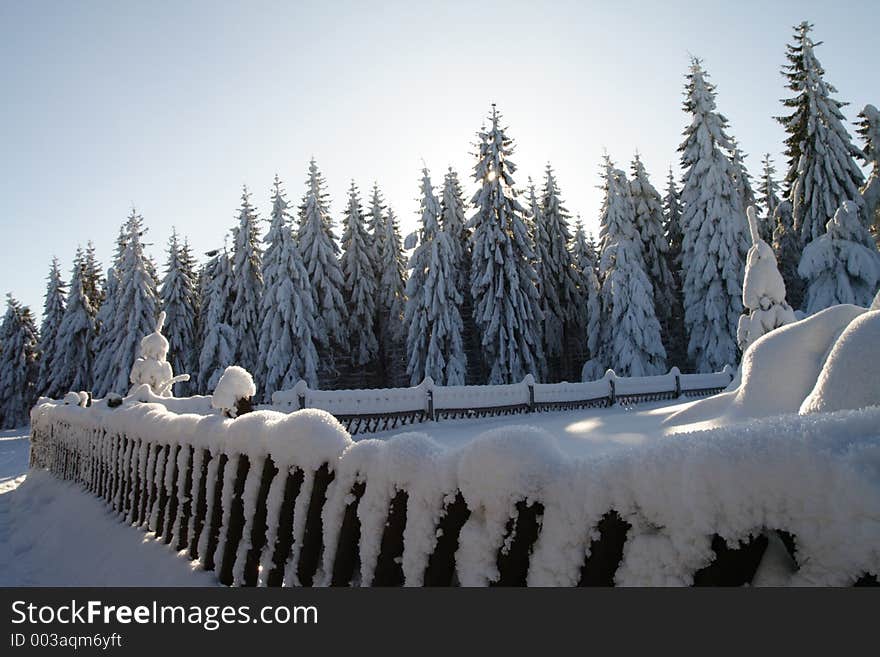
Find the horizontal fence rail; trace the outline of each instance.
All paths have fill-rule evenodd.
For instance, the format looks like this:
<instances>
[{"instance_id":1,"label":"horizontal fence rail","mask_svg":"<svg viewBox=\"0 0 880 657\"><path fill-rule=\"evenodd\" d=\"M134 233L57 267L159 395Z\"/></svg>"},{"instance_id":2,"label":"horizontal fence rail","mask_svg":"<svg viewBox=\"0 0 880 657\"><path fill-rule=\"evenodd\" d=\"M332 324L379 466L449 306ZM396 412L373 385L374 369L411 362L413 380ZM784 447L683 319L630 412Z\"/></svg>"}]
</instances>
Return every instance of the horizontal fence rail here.
<instances>
[{"instance_id":1,"label":"horizontal fence rail","mask_svg":"<svg viewBox=\"0 0 880 657\"><path fill-rule=\"evenodd\" d=\"M158 404L129 401L111 410L100 400L87 409L44 400L32 411L31 465L78 484L105 501L121 520L196 560L223 584L241 586L474 586L740 585L759 582L765 556L801 583L845 585L877 584L880 492L869 471L860 477L848 454L829 455L827 439L839 420L791 419L738 434L719 430L666 441L653 450L623 452L621 457L584 463L566 458L549 435L539 429L515 427L482 434L457 450L443 448L421 433L407 433L388 440L353 441L337 421L323 411L307 410L287 414L261 410L233 420L218 416L175 413ZM846 416L863 428L846 438L853 455L876 438L880 409L868 409ZM799 460L801 477L775 477L793 459ZM812 433L823 449L802 442ZM560 404L569 393L557 386Z\"/></svg>"},{"instance_id":2,"label":"horizontal fence rail","mask_svg":"<svg viewBox=\"0 0 880 657\"><path fill-rule=\"evenodd\" d=\"M732 382L735 372L729 365L722 372L703 374L681 374L677 367L664 375L641 377L620 377L610 370L600 380L589 382L542 384L529 375L517 384L474 386L436 386L429 377L417 386L405 388L342 390L311 390L303 380L293 388L272 394L272 408L288 412L309 408L321 409L333 414L352 435L380 432L429 421L505 416L528 413L626 406L681 397L699 397L720 393Z\"/></svg>"}]
</instances>

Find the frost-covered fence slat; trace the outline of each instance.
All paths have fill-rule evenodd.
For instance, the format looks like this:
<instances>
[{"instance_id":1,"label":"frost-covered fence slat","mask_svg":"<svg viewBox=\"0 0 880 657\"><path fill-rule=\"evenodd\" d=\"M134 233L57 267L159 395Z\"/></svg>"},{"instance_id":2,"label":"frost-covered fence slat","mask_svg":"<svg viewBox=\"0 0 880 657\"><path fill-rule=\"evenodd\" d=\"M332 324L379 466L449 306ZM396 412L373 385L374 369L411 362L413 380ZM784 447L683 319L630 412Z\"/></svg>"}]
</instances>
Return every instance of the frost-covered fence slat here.
<instances>
[{"instance_id":1,"label":"frost-covered fence slat","mask_svg":"<svg viewBox=\"0 0 880 657\"><path fill-rule=\"evenodd\" d=\"M376 565L372 586L402 586L404 582L404 574L402 566L402 562L404 547L404 534L407 518L408 493L399 489L390 502L380 546L380 550Z\"/></svg>"},{"instance_id":2,"label":"frost-covered fence slat","mask_svg":"<svg viewBox=\"0 0 880 657\"><path fill-rule=\"evenodd\" d=\"M351 489L350 499L346 505L339 533L332 571L331 586L349 586L360 567L359 545L361 534L361 524L357 513L359 503L365 491L365 482L356 482Z\"/></svg>"},{"instance_id":3,"label":"frost-covered fence slat","mask_svg":"<svg viewBox=\"0 0 880 657\"><path fill-rule=\"evenodd\" d=\"M322 510L326 499L327 489L334 476L328 464L324 463L314 475L314 482L308 507L305 528L299 557L296 567L297 581L303 586L311 586L316 572L323 544L322 539L323 531Z\"/></svg>"},{"instance_id":4,"label":"frost-covered fence slat","mask_svg":"<svg viewBox=\"0 0 880 657\"><path fill-rule=\"evenodd\" d=\"M459 546L459 536L471 513L460 491L457 491L452 501L446 504L438 524L437 539L434 549L430 556L425 570L423 582L425 586L451 586L455 575L455 556Z\"/></svg>"},{"instance_id":5,"label":"frost-covered fence slat","mask_svg":"<svg viewBox=\"0 0 880 657\"><path fill-rule=\"evenodd\" d=\"M267 541L267 549L264 553L263 561L264 569L267 573L265 582L265 586L276 587L282 585L286 565L291 556L293 537L293 529L295 518L295 506L304 481L304 470L295 467L292 472L288 471L284 480L284 486L283 497L277 513L269 519L270 524L277 527L275 541Z\"/></svg>"}]
</instances>

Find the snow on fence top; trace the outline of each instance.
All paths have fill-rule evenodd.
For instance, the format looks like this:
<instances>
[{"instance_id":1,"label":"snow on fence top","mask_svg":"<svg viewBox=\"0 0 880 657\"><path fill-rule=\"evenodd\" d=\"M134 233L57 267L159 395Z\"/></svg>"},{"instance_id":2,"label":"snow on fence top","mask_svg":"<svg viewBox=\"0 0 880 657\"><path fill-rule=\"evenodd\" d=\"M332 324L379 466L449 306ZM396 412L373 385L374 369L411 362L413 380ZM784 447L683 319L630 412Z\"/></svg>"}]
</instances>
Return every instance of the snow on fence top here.
<instances>
[{"instance_id":1,"label":"snow on fence top","mask_svg":"<svg viewBox=\"0 0 880 657\"><path fill-rule=\"evenodd\" d=\"M76 481L103 498L128 523L144 527L217 572L222 583L246 585L375 584L686 585L691 583L844 585L876 580L880 565L880 407L802 415L791 414L674 436L599 458L576 459L562 453L553 434L531 426L509 427L478 434L461 447L443 447L422 433L404 433L384 441L369 439L355 442L330 414L313 408L288 414L261 410L233 420L218 415L175 414L160 404L128 400L114 409L99 401L88 408L45 400L32 411L32 464Z\"/></svg>"}]
</instances>

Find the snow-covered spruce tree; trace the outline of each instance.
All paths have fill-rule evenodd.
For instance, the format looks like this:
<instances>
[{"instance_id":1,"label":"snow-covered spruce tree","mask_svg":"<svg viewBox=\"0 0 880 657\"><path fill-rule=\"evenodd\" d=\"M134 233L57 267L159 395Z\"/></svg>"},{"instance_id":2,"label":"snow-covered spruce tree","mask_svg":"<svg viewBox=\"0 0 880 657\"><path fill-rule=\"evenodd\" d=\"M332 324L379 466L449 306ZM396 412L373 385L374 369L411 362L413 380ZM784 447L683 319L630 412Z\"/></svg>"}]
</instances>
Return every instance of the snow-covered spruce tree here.
<instances>
[{"instance_id":1,"label":"snow-covered spruce tree","mask_svg":"<svg viewBox=\"0 0 880 657\"><path fill-rule=\"evenodd\" d=\"M358 189L353 180L349 189L348 204L345 213L342 246L341 266L344 281L343 295L348 311L349 359L348 387L372 387L375 383L378 348L378 343L375 333L376 301L377 297L377 277L373 265L377 259L374 246L365 226Z\"/></svg>"},{"instance_id":2,"label":"snow-covered spruce tree","mask_svg":"<svg viewBox=\"0 0 880 657\"><path fill-rule=\"evenodd\" d=\"M179 375L186 373L193 375L196 312L198 300L198 293L189 267L190 262L174 229L168 243L168 257L160 293L161 308L166 314L163 333L169 343L167 359L175 373ZM189 382L178 382L174 386L179 396L190 389Z\"/></svg>"},{"instance_id":3,"label":"snow-covered spruce tree","mask_svg":"<svg viewBox=\"0 0 880 657\"><path fill-rule=\"evenodd\" d=\"M0 352L0 429L10 429L26 425L29 420L29 412L37 397L36 382L39 366L38 337L35 322L28 307L20 305L11 295L7 295L7 308L3 321L0 325L0 344L3 348Z\"/></svg>"},{"instance_id":4,"label":"snow-covered spruce tree","mask_svg":"<svg viewBox=\"0 0 880 657\"><path fill-rule=\"evenodd\" d=\"M104 283L101 265L97 258L95 246L92 241L88 241L87 245L83 258L84 273L83 276L83 285L85 294L88 298L95 312L99 312L101 306L104 300Z\"/></svg>"},{"instance_id":5,"label":"snow-covered spruce tree","mask_svg":"<svg viewBox=\"0 0 880 657\"><path fill-rule=\"evenodd\" d=\"M840 108L847 105L831 97L837 90L823 78L825 72L814 53L814 46L822 44L813 42L809 35L813 26L805 21L795 27L794 43L787 46L787 57L789 64L783 67L783 74L788 80L788 87L795 95L782 101L793 113L778 118L788 134L785 143L789 169L785 179L788 195L793 208L794 225L804 246L824 232L826 224L845 200L850 200L858 206L859 213L863 212L863 203L859 190L863 182L863 175L855 160L862 155L850 140Z\"/></svg>"},{"instance_id":6,"label":"snow-covered spruce tree","mask_svg":"<svg viewBox=\"0 0 880 657\"><path fill-rule=\"evenodd\" d=\"M379 262L379 281L377 305L378 321L378 339L384 379L382 384L392 387L406 385L406 334L404 324L404 315L406 299L404 273L405 265L398 222L392 209L388 208L384 224L385 237L380 243Z\"/></svg>"},{"instance_id":7,"label":"snow-covered spruce tree","mask_svg":"<svg viewBox=\"0 0 880 657\"><path fill-rule=\"evenodd\" d=\"M735 138L731 138L731 151L730 156L734 182L739 195L742 208L747 208L756 204L755 194L752 188L751 181L751 176L746 167L745 162L746 154L742 153L737 141Z\"/></svg>"},{"instance_id":8,"label":"snow-covered spruce tree","mask_svg":"<svg viewBox=\"0 0 880 657\"><path fill-rule=\"evenodd\" d=\"M236 337L235 363L250 372L257 371L260 317L259 315L263 284L261 269L261 250L257 214L250 202L250 194L245 186L242 193L238 224L232 230L233 240L232 257L233 279L232 285L233 299L230 321Z\"/></svg>"},{"instance_id":9,"label":"snow-covered spruce tree","mask_svg":"<svg viewBox=\"0 0 880 657\"><path fill-rule=\"evenodd\" d=\"M378 185L375 181L370 194L370 205L365 218L367 229L370 236L371 244L371 253L375 255L376 259L373 263L373 268L378 274L380 271L380 264L382 253L384 248L385 230L387 207Z\"/></svg>"},{"instance_id":10,"label":"snow-covered spruce tree","mask_svg":"<svg viewBox=\"0 0 880 657\"><path fill-rule=\"evenodd\" d=\"M876 242L880 245L880 112L875 106L868 104L859 115L858 133L865 143L863 151L863 158L871 169L867 180L861 191L867 217Z\"/></svg>"},{"instance_id":11,"label":"snow-covered spruce tree","mask_svg":"<svg viewBox=\"0 0 880 657\"><path fill-rule=\"evenodd\" d=\"M96 316L96 337L94 341L93 391L96 396L102 396L106 393L109 379L114 362L114 353L112 349L112 334L113 324L116 319L116 305L119 292L118 273L125 248L125 224L120 227L116 242L113 263L109 269L102 289L103 302Z\"/></svg>"},{"instance_id":12,"label":"snow-covered spruce tree","mask_svg":"<svg viewBox=\"0 0 880 657\"><path fill-rule=\"evenodd\" d=\"M860 206L846 200L828 223L825 233L805 246L798 270L801 277L808 281L805 303L806 314L812 314L836 304L852 304L869 307L880 284L880 255L872 237L861 221L859 214Z\"/></svg>"},{"instance_id":13,"label":"snow-covered spruce tree","mask_svg":"<svg viewBox=\"0 0 880 657\"><path fill-rule=\"evenodd\" d=\"M105 378L96 384L96 394L103 395L109 392L124 393L128 391L130 370L138 356L141 338L155 330L158 313L158 299L154 265L145 254L142 239L145 229L142 217L134 209L125 223L121 244L123 249L115 269L114 313L102 330L106 332L99 356L106 369L99 370Z\"/></svg>"},{"instance_id":14,"label":"snow-covered spruce tree","mask_svg":"<svg viewBox=\"0 0 880 657\"><path fill-rule=\"evenodd\" d=\"M200 341L201 331L202 298L201 277L202 269L192 251L187 238L184 238L180 251L181 269L189 281L189 285L193 295L193 341L188 348L189 362L188 369L184 371L190 374L187 390L194 390L197 379L198 360L201 346Z\"/></svg>"},{"instance_id":15,"label":"snow-covered spruce tree","mask_svg":"<svg viewBox=\"0 0 880 657\"><path fill-rule=\"evenodd\" d=\"M51 379L48 386L60 396L69 391L91 390L93 384L93 367L95 328L95 311L85 291L86 264L82 250L78 248L74 261L66 307L56 337Z\"/></svg>"},{"instance_id":16,"label":"snow-covered spruce tree","mask_svg":"<svg viewBox=\"0 0 880 657\"><path fill-rule=\"evenodd\" d=\"M453 267L455 251L451 237L440 225L441 206L433 190L428 169L423 169L420 191L421 226L419 232L419 242L409 262L410 274L407 283L407 297L404 322L407 327L407 370L411 385L417 385L426 377L431 377L437 385L464 385L466 361L462 341L462 326L459 311L461 296L455 285L456 272Z\"/></svg>"},{"instance_id":17,"label":"snow-covered spruce tree","mask_svg":"<svg viewBox=\"0 0 880 657\"><path fill-rule=\"evenodd\" d=\"M779 270L785 284L787 301L794 309L800 309L804 294L804 282L797 271L802 251L800 239L793 226L793 220L792 207L790 201L780 201L774 212L773 221L774 228L772 245Z\"/></svg>"},{"instance_id":18,"label":"snow-covered spruce tree","mask_svg":"<svg viewBox=\"0 0 880 657\"><path fill-rule=\"evenodd\" d=\"M338 384L339 368L344 362L348 349L347 311L342 293L344 281L338 257L339 249L333 232L324 180L313 158L309 167L308 188L300 209L300 222L297 235L297 243L317 299L319 316L323 319L328 339L328 348L319 349L320 365L319 377L322 388L332 388Z\"/></svg>"},{"instance_id":19,"label":"snow-covered spruce tree","mask_svg":"<svg viewBox=\"0 0 880 657\"><path fill-rule=\"evenodd\" d=\"M682 289L683 278L682 271L682 244L683 238L681 222L682 210L679 192L671 166L668 173L666 192L663 198L663 233L668 246L666 257L667 267L674 281L675 302L670 310L663 337L667 352L667 363L679 367L683 372L690 369L687 352L687 333L684 322L683 296Z\"/></svg>"},{"instance_id":20,"label":"snow-covered spruce tree","mask_svg":"<svg viewBox=\"0 0 880 657\"><path fill-rule=\"evenodd\" d=\"M783 279L778 269L775 256L771 248L761 237L756 209L753 205L748 207L747 212L752 243L747 256L743 287L743 305L747 311L740 317L737 336L739 349L744 353L758 338L779 327L796 321L794 312L786 301L786 291Z\"/></svg>"},{"instance_id":21,"label":"snow-covered spruce tree","mask_svg":"<svg viewBox=\"0 0 880 657\"><path fill-rule=\"evenodd\" d=\"M635 212L635 225L637 234L641 241L645 270L650 280L654 295L655 314L661 326L661 334L667 355L672 353L676 332L674 324L681 315L677 283L669 267L668 255L669 247L664 232L663 202L659 193L650 182L647 172L638 154L636 154L631 166L630 189Z\"/></svg>"},{"instance_id":22,"label":"snow-covered spruce tree","mask_svg":"<svg viewBox=\"0 0 880 657\"><path fill-rule=\"evenodd\" d=\"M226 368L234 363L236 347L236 336L231 324L233 281L232 265L230 256L225 248L216 252L210 252L211 259L205 267L206 292L204 298L201 348L199 356L198 375L198 391L202 394L209 394L213 391Z\"/></svg>"},{"instance_id":23,"label":"snow-covered spruce tree","mask_svg":"<svg viewBox=\"0 0 880 657\"><path fill-rule=\"evenodd\" d=\"M764 157L762 163L762 173L758 188L757 204L763 209L762 215L759 219L759 228L761 235L761 239L768 243L772 243L774 227L774 214L780 201L779 194L780 184L775 178L776 170L771 156L768 152Z\"/></svg>"},{"instance_id":24,"label":"snow-covered spruce tree","mask_svg":"<svg viewBox=\"0 0 880 657\"><path fill-rule=\"evenodd\" d=\"M601 307L600 302L600 287L596 273L597 266L595 249L586 236L579 217L575 224L575 231L571 251L578 297L575 303L576 325L581 341L580 355L576 364L580 369L580 380L586 381L600 378L604 372L597 360L600 336Z\"/></svg>"},{"instance_id":25,"label":"snow-covered spruce tree","mask_svg":"<svg viewBox=\"0 0 880 657\"><path fill-rule=\"evenodd\" d=\"M556 178L551 166L547 163L539 210L535 215L536 270L542 312L544 317L543 332L543 349L547 364L545 379L549 381L578 380L584 356L583 335L578 324L576 303L578 298L576 274L569 248L572 238L568 223L571 216L562 203Z\"/></svg>"},{"instance_id":26,"label":"snow-covered spruce tree","mask_svg":"<svg viewBox=\"0 0 880 657\"><path fill-rule=\"evenodd\" d=\"M51 385L54 369L59 363L56 358L56 341L66 307L66 300L67 294L66 285L62 279L58 258L53 258L50 270L45 297L39 344L40 360L37 381L37 394L57 398L67 391L57 390Z\"/></svg>"},{"instance_id":27,"label":"snow-covered spruce tree","mask_svg":"<svg viewBox=\"0 0 880 657\"><path fill-rule=\"evenodd\" d=\"M661 374L666 371L666 355L661 338L661 328L655 313L653 289L645 268L641 241L636 228L636 214L629 183L624 172L614 168L610 158L606 157L603 189L605 193L600 220L600 245L601 253L599 267L601 286L600 298L602 315L598 361L606 368L612 369L620 376L645 376Z\"/></svg>"},{"instance_id":28,"label":"snow-covered spruce tree","mask_svg":"<svg viewBox=\"0 0 880 657\"><path fill-rule=\"evenodd\" d=\"M714 85L710 84L699 60L694 58L687 80L684 110L693 116L684 133L685 139L679 148L684 175L681 196L683 206L682 223L683 237L682 250L684 319L688 334L688 356L697 372L719 371L727 364L735 364L738 360L736 334L739 316L742 311L742 282L747 245L745 215L735 183L733 167L727 153L733 148L725 130L728 121L716 110Z\"/></svg>"},{"instance_id":29,"label":"snow-covered spruce tree","mask_svg":"<svg viewBox=\"0 0 880 657\"><path fill-rule=\"evenodd\" d=\"M486 375L481 349L479 333L473 315L473 299L470 285L471 275L471 250L470 242L471 234L466 217L464 196L457 172L449 167L445 176L441 197L441 227L450 237L454 251L454 261L453 268L456 272L456 287L462 299L460 310L463 328L462 338L466 356L466 384L477 384L485 381Z\"/></svg>"},{"instance_id":30,"label":"snow-covered spruce tree","mask_svg":"<svg viewBox=\"0 0 880 657\"><path fill-rule=\"evenodd\" d=\"M270 227L265 239L267 245L263 260L263 272L264 288L261 313L262 320L259 345L260 361L259 379L263 382L264 400L271 401L272 392L293 387L302 378L311 387L318 387L318 346L325 346L326 340L322 319L318 314L315 296L292 232L292 220L288 212L288 204L280 181L276 175L273 192Z\"/></svg>"},{"instance_id":31,"label":"snow-covered spruce tree","mask_svg":"<svg viewBox=\"0 0 880 657\"><path fill-rule=\"evenodd\" d=\"M537 277L532 264L534 257L524 220L525 210L517 200L512 175L517 168L509 158L513 151L513 142L499 124L500 116L493 104L491 116L491 127L478 132L478 160L474 170L474 179L481 186L471 200L476 210L469 223L473 230L471 237L471 290L474 306L474 320L480 334L483 356L488 374L487 384L519 383L526 374L539 375L544 368L540 329L543 320L537 286Z\"/></svg>"}]
</instances>

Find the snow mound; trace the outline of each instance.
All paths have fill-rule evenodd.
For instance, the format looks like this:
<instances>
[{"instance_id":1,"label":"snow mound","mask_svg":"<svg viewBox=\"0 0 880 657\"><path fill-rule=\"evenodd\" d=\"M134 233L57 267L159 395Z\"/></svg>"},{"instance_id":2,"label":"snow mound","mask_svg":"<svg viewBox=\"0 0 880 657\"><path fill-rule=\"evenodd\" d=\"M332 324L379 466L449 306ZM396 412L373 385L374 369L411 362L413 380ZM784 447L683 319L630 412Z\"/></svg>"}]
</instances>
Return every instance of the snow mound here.
<instances>
[{"instance_id":1,"label":"snow mound","mask_svg":"<svg viewBox=\"0 0 880 657\"><path fill-rule=\"evenodd\" d=\"M759 338L745 353L741 367L742 381L736 389L700 401L668 418L666 424L683 425L695 423L723 424L728 422L798 412L803 402L815 385L827 357L838 337L854 319L866 312L865 308L847 304L833 306L799 321L782 327Z\"/></svg>"},{"instance_id":2,"label":"snow mound","mask_svg":"<svg viewBox=\"0 0 880 657\"><path fill-rule=\"evenodd\" d=\"M223 411L235 418L237 404L239 400L253 397L256 392L256 386L250 373L242 367L236 366L229 366L225 370L217 384L212 400L212 407Z\"/></svg>"},{"instance_id":3,"label":"snow mound","mask_svg":"<svg viewBox=\"0 0 880 657\"><path fill-rule=\"evenodd\" d=\"M880 311L874 310L861 315L851 322L835 343L822 369L815 387L800 407L801 414L862 408L880 403L880 322Z\"/></svg>"}]
</instances>

